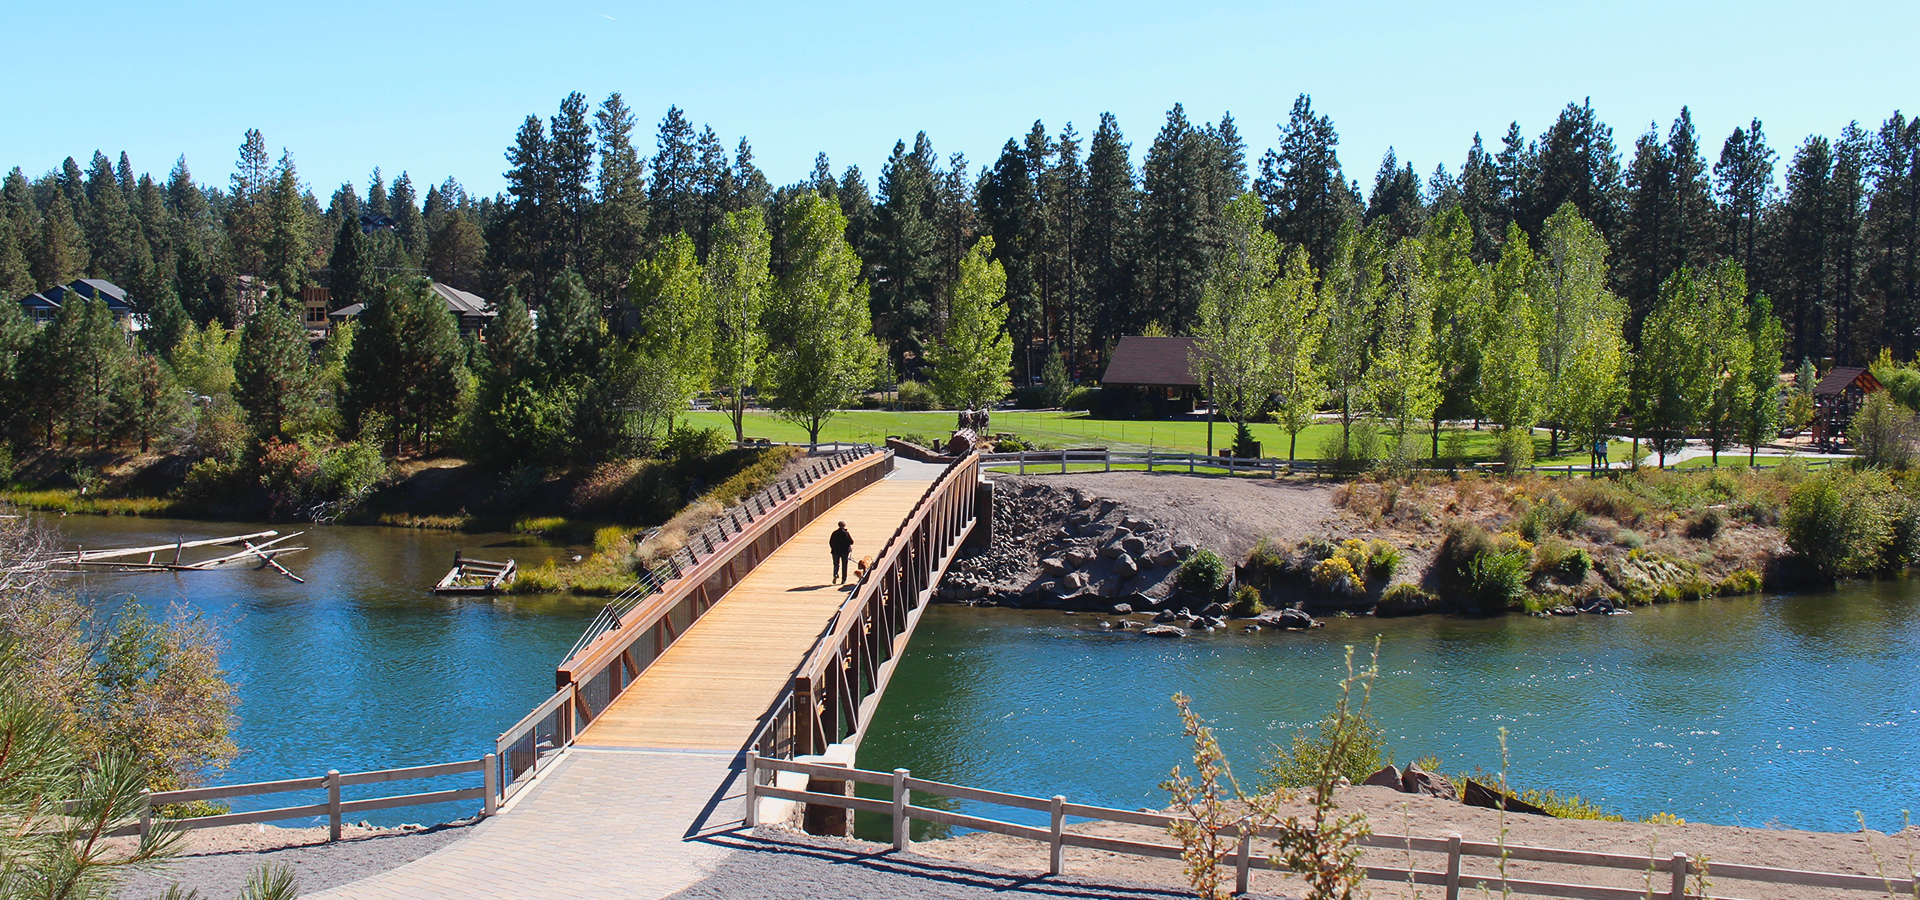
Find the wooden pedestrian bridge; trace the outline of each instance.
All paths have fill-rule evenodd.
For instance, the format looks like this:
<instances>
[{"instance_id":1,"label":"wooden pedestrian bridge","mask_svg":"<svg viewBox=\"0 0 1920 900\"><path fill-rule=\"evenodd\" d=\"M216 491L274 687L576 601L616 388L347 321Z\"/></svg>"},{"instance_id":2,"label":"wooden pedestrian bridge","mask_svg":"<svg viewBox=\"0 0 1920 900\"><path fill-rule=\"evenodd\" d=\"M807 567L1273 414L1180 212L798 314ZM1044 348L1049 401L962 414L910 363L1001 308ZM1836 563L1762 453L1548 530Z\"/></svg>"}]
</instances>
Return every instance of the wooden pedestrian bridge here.
<instances>
[{"instance_id":1,"label":"wooden pedestrian bridge","mask_svg":"<svg viewBox=\"0 0 1920 900\"><path fill-rule=\"evenodd\" d=\"M395 870L322 894L329 897L506 896L590 896L593 884L631 896L638 886L668 893L695 880L712 848L686 841L704 830L736 829L746 817L737 778L747 753L775 759L831 759L849 765L933 589L974 526L982 486L977 454L943 467L897 459L888 451L862 446L810 460L803 469L728 511L603 610L556 669L556 692L500 737L484 764L489 806L511 813L488 821L466 840ZM872 561L853 585L833 585L826 537L843 520L855 536L854 558Z\"/></svg>"}]
</instances>

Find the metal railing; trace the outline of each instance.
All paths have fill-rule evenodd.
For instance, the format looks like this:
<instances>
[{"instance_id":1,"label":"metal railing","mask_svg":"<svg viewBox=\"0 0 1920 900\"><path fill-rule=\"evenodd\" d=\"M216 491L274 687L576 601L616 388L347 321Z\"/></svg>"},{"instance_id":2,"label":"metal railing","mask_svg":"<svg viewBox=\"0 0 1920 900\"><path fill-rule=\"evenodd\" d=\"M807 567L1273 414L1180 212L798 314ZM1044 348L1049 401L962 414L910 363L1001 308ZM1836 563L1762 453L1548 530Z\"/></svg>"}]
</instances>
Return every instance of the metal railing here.
<instances>
[{"instance_id":1,"label":"metal railing","mask_svg":"<svg viewBox=\"0 0 1920 900\"><path fill-rule=\"evenodd\" d=\"M750 745L763 754L785 758L821 753L829 744L858 742L872 718L901 653L942 574L973 525L980 463L977 453L958 460L941 473L901 523L815 643L787 690L783 690Z\"/></svg>"},{"instance_id":2,"label":"metal railing","mask_svg":"<svg viewBox=\"0 0 1920 900\"><path fill-rule=\"evenodd\" d=\"M1439 887L1445 900L1457 900L1466 890L1596 900L1720 900L1716 896L1688 892L1689 876L1709 877L1715 885L1727 881L1883 893L1887 896L1915 896L1917 879L1819 872L1691 859L1683 852L1668 856L1612 854L1465 840L1456 832L1444 838L1375 834L1357 841L1365 848L1405 854L1404 866L1362 866L1369 880ZM906 768L889 773L771 758L749 750L745 763L746 826L760 825L760 800L773 799L891 816L894 849L909 849L911 820L979 830L1044 843L1049 847L1049 875L1063 874L1065 848L1072 847L1141 857L1180 860L1183 848L1176 844L1131 840L1067 831L1066 818L1137 825L1161 829L1192 818L1071 803L1063 796L1038 798L914 778ZM1277 858L1255 850L1255 841L1279 837L1278 827L1236 828L1237 848L1221 862L1234 868L1237 894L1248 893L1255 866L1272 870ZM1579 884L1514 877L1513 862L1634 873L1641 886ZM913 804L913 792L1048 814L1048 827L1025 825ZM829 790L849 782L890 787L890 800L872 799L838 793L777 787L773 776L781 772L800 773ZM1498 860L1494 872L1464 872L1468 860ZM1441 865L1437 868L1417 868L1415 853Z\"/></svg>"},{"instance_id":3,"label":"metal railing","mask_svg":"<svg viewBox=\"0 0 1920 900\"><path fill-rule=\"evenodd\" d=\"M1299 472L1322 474L1357 474L1367 468L1309 459L1245 458L1181 452L1094 449L1086 450L1053 450L979 454L984 466L999 471L1011 470L1017 474L1069 473L1077 465L1081 471L1141 470L1152 472L1196 474L1265 475L1270 477ZM1554 466L1533 466L1528 471L1548 477L1577 477L1590 475L1590 467L1579 463ZM1464 466L1413 465L1414 471L1499 471L1499 463L1482 463ZM1800 460L1808 468L1820 468L1846 460L1825 457ZM1782 463L1753 465L1756 471L1779 467ZM1625 469L1600 469L1604 472L1621 472Z\"/></svg>"}]
</instances>

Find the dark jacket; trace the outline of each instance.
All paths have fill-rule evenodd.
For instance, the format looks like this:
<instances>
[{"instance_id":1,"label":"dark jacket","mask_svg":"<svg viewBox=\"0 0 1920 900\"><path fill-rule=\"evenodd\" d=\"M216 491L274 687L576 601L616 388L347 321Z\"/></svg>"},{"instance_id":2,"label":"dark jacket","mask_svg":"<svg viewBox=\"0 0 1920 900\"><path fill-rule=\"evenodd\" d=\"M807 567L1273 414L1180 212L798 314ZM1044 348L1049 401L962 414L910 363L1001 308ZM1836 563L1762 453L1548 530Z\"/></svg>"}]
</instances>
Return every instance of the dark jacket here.
<instances>
[{"instance_id":1,"label":"dark jacket","mask_svg":"<svg viewBox=\"0 0 1920 900\"><path fill-rule=\"evenodd\" d=\"M845 527L835 529L829 539L829 545L832 554L836 556L846 556L850 554L854 542L849 531Z\"/></svg>"}]
</instances>

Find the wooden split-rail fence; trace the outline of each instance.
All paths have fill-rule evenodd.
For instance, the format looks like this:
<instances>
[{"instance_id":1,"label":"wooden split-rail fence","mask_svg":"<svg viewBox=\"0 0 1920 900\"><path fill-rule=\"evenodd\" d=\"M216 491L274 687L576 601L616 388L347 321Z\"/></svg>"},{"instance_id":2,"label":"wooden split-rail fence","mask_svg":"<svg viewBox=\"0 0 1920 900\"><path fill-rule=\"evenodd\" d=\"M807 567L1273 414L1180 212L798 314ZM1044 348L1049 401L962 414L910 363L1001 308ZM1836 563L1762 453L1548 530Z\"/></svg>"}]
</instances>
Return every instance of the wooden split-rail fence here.
<instances>
[{"instance_id":1,"label":"wooden split-rail fence","mask_svg":"<svg viewBox=\"0 0 1920 900\"><path fill-rule=\"evenodd\" d=\"M1363 868L1367 880L1440 888L1444 900L1459 900L1465 890L1473 896L1518 894L1591 900L1728 900L1719 895L1694 892L1704 880L1709 886L1734 881L1802 888L1879 893L1889 897L1919 896L1920 884L1910 872L1905 878L1805 871L1690 858L1683 852L1668 856L1611 854L1465 840L1456 833L1443 838L1377 834L1359 840L1362 847L1405 855L1404 866L1368 865ZM1146 826L1166 832L1172 824L1195 821L1165 814L1072 803L1062 796L1039 798L915 778L907 768L884 772L769 757L749 750L744 770L747 827L758 826L762 799L782 800L891 817L893 847L903 852L910 846L910 823L915 820L1012 836L1048 845L1050 875L1064 874L1066 847L1140 857L1180 861L1183 849L1179 844L1125 839L1067 830L1067 819ZM1236 894L1248 893L1255 870L1274 871L1282 863L1256 846L1279 836L1278 828L1233 831L1238 845L1221 863L1234 872ZM1514 863L1630 873L1624 880L1641 882L1639 886L1588 884L1515 877L1508 867ZM1030 811L1047 815L1047 826L1027 825L915 804L913 793ZM805 776L811 785L867 784L891 789L889 799L775 786L775 777L784 771ZM1415 854L1438 867L1422 868L1415 864Z\"/></svg>"},{"instance_id":2,"label":"wooden split-rail fence","mask_svg":"<svg viewBox=\"0 0 1920 900\"><path fill-rule=\"evenodd\" d=\"M1085 471L1143 470L1149 472L1277 476L1300 472L1323 474L1357 474L1361 469L1320 460L1288 460L1273 458L1249 458L1151 450L1070 449L978 454L984 467L1023 475ZM1567 464L1558 466L1534 466L1528 471L1548 477L1580 477L1592 474L1589 465ZM1461 467L1414 465L1415 471L1500 471L1499 464L1485 463ZM1844 460L1816 458L1802 460L1808 468L1825 467ZM1777 464L1757 464L1754 469L1778 468ZM1600 471L1619 472L1626 470L1615 468Z\"/></svg>"}]
</instances>

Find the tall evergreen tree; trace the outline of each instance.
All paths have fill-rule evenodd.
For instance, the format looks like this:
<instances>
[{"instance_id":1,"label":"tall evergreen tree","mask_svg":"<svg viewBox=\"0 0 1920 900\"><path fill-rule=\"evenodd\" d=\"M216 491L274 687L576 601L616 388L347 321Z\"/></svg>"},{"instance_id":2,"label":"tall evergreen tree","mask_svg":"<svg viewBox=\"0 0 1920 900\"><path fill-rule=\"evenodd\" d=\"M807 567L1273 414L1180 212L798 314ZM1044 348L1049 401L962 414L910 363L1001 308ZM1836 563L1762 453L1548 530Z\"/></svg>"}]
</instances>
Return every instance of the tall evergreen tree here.
<instances>
[{"instance_id":1,"label":"tall evergreen tree","mask_svg":"<svg viewBox=\"0 0 1920 900\"><path fill-rule=\"evenodd\" d=\"M1636 142L1636 154L1626 176L1626 209L1619 242L1619 264L1615 270L1615 281L1630 307L1629 335L1637 334L1637 323L1646 315L1666 278L1679 268L1701 264L1712 249L1712 205L1704 160L1700 156L1689 110L1683 107L1663 144L1651 129Z\"/></svg>"},{"instance_id":2,"label":"tall evergreen tree","mask_svg":"<svg viewBox=\"0 0 1920 900\"><path fill-rule=\"evenodd\" d=\"M329 289L333 303L341 305L362 302L369 296L377 281L368 240L363 232L357 211L342 217L329 258Z\"/></svg>"},{"instance_id":3,"label":"tall evergreen tree","mask_svg":"<svg viewBox=\"0 0 1920 900\"><path fill-rule=\"evenodd\" d=\"M506 175L510 204L489 233L488 244L497 250L497 259L508 271L506 278L509 284L525 283L537 298L559 270L548 249L555 228L551 221L556 191L550 148L543 121L536 115L529 115L518 130L514 145L505 152L510 168Z\"/></svg>"},{"instance_id":4,"label":"tall evergreen tree","mask_svg":"<svg viewBox=\"0 0 1920 900\"><path fill-rule=\"evenodd\" d=\"M1778 229L1769 289L1780 301L1780 308L1788 333L1790 357L1819 359L1833 352L1828 336L1832 282L1830 262L1833 154L1828 139L1813 135L1796 150L1786 173L1786 193L1777 215Z\"/></svg>"},{"instance_id":5,"label":"tall evergreen tree","mask_svg":"<svg viewBox=\"0 0 1920 900\"><path fill-rule=\"evenodd\" d=\"M347 356L342 413L365 436L386 441L396 455L405 444L424 449L433 447L462 410L468 379L456 325L426 278L393 278L376 291L357 322L355 338Z\"/></svg>"},{"instance_id":6,"label":"tall evergreen tree","mask_svg":"<svg viewBox=\"0 0 1920 900\"><path fill-rule=\"evenodd\" d=\"M1532 183L1523 189L1516 185L1516 218L1529 235L1541 235L1546 219L1567 203L1572 203L1582 218L1592 223L1604 237L1613 235L1619 226L1621 198L1620 163L1611 128L1599 121L1589 99L1578 106L1570 103L1561 113L1552 127L1539 139L1537 153L1525 154L1532 157Z\"/></svg>"},{"instance_id":7,"label":"tall evergreen tree","mask_svg":"<svg viewBox=\"0 0 1920 900\"><path fill-rule=\"evenodd\" d=\"M1774 174L1775 153L1766 143L1761 121L1755 118L1747 129L1736 128L1724 143L1719 159L1713 169L1715 191L1721 213L1720 253L1735 259L1751 274L1759 271L1759 243L1763 216L1772 204L1775 191Z\"/></svg>"},{"instance_id":8,"label":"tall evergreen tree","mask_svg":"<svg viewBox=\"0 0 1920 900\"><path fill-rule=\"evenodd\" d=\"M1422 195L1419 180L1409 163L1400 168L1393 149L1389 148L1377 173L1364 218L1365 225L1372 227L1378 222L1396 239L1419 236L1426 214L1426 200Z\"/></svg>"},{"instance_id":9,"label":"tall evergreen tree","mask_svg":"<svg viewBox=\"0 0 1920 900\"><path fill-rule=\"evenodd\" d=\"M551 260L561 268L579 267L583 262L588 220L594 197L593 188L595 138L585 96L573 91L562 101L556 114L550 119L548 153L553 189L552 201L557 206L552 219L555 230Z\"/></svg>"},{"instance_id":10,"label":"tall evergreen tree","mask_svg":"<svg viewBox=\"0 0 1920 900\"><path fill-rule=\"evenodd\" d=\"M1046 322L1038 270L1040 245L1044 236L1043 215L1033 177L1034 154L1011 139L1006 142L995 165L984 177L978 194L982 223L992 238L993 261L1002 268L1009 328L1017 337L1017 363L1023 384L1029 383L1035 370L1030 353L1035 340L1046 338Z\"/></svg>"},{"instance_id":11,"label":"tall evergreen tree","mask_svg":"<svg viewBox=\"0 0 1920 900\"><path fill-rule=\"evenodd\" d=\"M234 362L234 398L246 412L256 436L263 440L280 436L311 407L315 376L310 367L310 350L298 310L277 290L250 316L241 334L238 354ZM384 373L375 377L386 378L392 374Z\"/></svg>"},{"instance_id":12,"label":"tall evergreen tree","mask_svg":"<svg viewBox=\"0 0 1920 900\"><path fill-rule=\"evenodd\" d=\"M886 341L897 371L906 376L906 354L920 354L925 336L921 334L931 315L937 231L927 214L934 187L930 160L920 153L908 153L904 142L897 142L881 171L866 258L871 269L869 283L873 286L869 315ZM841 194L843 203L849 192L843 183ZM916 147L926 139L924 133L916 139Z\"/></svg>"},{"instance_id":13,"label":"tall evergreen tree","mask_svg":"<svg viewBox=\"0 0 1920 900\"><path fill-rule=\"evenodd\" d=\"M595 199L587 223L587 260L584 279L596 296L613 296L622 280L641 257L647 226L646 189L644 163L631 142L636 119L619 92L611 93L594 116L594 132L597 143L599 164Z\"/></svg>"},{"instance_id":14,"label":"tall evergreen tree","mask_svg":"<svg viewBox=\"0 0 1920 900\"><path fill-rule=\"evenodd\" d=\"M1283 244L1304 246L1315 269L1327 269L1333 260L1342 229L1358 219L1360 203L1356 191L1345 181L1336 152L1339 137L1329 116L1314 114L1309 95L1301 94L1294 102L1288 123L1281 130L1281 146L1264 154L1256 187L1268 206L1268 226Z\"/></svg>"},{"instance_id":15,"label":"tall evergreen tree","mask_svg":"<svg viewBox=\"0 0 1920 900\"><path fill-rule=\"evenodd\" d=\"M312 227L291 155L284 153L275 170L274 182L266 201L268 224L266 240L262 248L263 276L290 297L295 297L304 283L309 266Z\"/></svg>"},{"instance_id":16,"label":"tall evergreen tree","mask_svg":"<svg viewBox=\"0 0 1920 900\"><path fill-rule=\"evenodd\" d=\"M1174 105L1144 160L1140 222L1142 239L1140 258L1147 317L1176 334L1189 328L1198 309L1200 293L1218 241L1218 211L1213 207L1210 191L1217 178L1218 147L1211 129L1195 127L1187 118L1181 104Z\"/></svg>"},{"instance_id":17,"label":"tall evergreen tree","mask_svg":"<svg viewBox=\"0 0 1920 900\"><path fill-rule=\"evenodd\" d=\"M1137 239L1138 192L1130 157L1130 150L1112 113L1104 113L1089 145L1081 236L1076 249L1082 260L1077 267L1085 279L1087 303L1091 310L1089 343L1102 352L1123 333L1136 332L1145 324L1135 319L1134 267Z\"/></svg>"},{"instance_id":18,"label":"tall evergreen tree","mask_svg":"<svg viewBox=\"0 0 1920 900\"><path fill-rule=\"evenodd\" d=\"M677 233L692 233L698 228L701 203L699 191L699 159L693 127L678 106L672 106L658 127L656 152L651 161L651 178L648 197L650 213L648 222L649 234L655 240Z\"/></svg>"},{"instance_id":19,"label":"tall evergreen tree","mask_svg":"<svg viewBox=\"0 0 1920 900\"><path fill-rule=\"evenodd\" d=\"M1873 191L1868 206L1866 226L1870 260L1866 277L1885 315L1892 349L1898 359L1920 351L1920 118L1909 120L1897 110L1881 127L1869 153Z\"/></svg>"},{"instance_id":20,"label":"tall evergreen tree","mask_svg":"<svg viewBox=\"0 0 1920 900\"><path fill-rule=\"evenodd\" d=\"M389 215L396 222L394 233L404 257L404 266L416 267L424 254L430 236L409 175L404 171L394 180L389 199Z\"/></svg>"},{"instance_id":21,"label":"tall evergreen tree","mask_svg":"<svg viewBox=\"0 0 1920 900\"><path fill-rule=\"evenodd\" d=\"M31 262L32 273L39 287L44 288L67 283L86 274L90 267L90 257L84 236L64 195L55 193L43 212L39 238Z\"/></svg>"},{"instance_id":22,"label":"tall evergreen tree","mask_svg":"<svg viewBox=\"0 0 1920 900\"><path fill-rule=\"evenodd\" d=\"M241 146L226 200L226 231L233 269L240 274L264 275L266 270L266 247L273 228L269 200L276 179L262 134L258 129L249 129Z\"/></svg>"}]
</instances>

